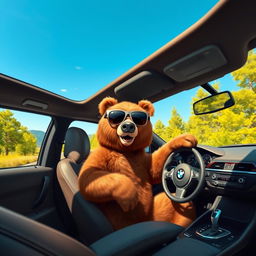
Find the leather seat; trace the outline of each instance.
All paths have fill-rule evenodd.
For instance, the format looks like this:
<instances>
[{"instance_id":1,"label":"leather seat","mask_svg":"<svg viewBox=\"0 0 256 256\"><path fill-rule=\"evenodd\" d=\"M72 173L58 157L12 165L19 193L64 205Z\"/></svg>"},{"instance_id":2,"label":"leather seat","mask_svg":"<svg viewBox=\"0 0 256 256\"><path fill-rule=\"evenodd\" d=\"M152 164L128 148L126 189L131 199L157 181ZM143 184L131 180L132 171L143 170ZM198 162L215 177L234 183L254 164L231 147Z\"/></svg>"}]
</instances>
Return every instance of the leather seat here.
<instances>
[{"instance_id":1,"label":"leather seat","mask_svg":"<svg viewBox=\"0 0 256 256\"><path fill-rule=\"evenodd\" d=\"M60 232L40 223L2 207L0 207L0 241L1 255L16 256L16 255L23 256L33 255L34 256L68 256L72 255L81 256L112 256L147 255L151 255L155 252L163 248L164 245L175 242L177 236L184 228L170 223L162 222L146 222L135 224L120 230L114 232L100 239L88 247ZM177 252L179 248L171 247ZM170 255L168 252L162 255ZM184 244L178 247L184 247ZM209 256L209 247L207 252ZM217 253L211 255L216 255Z\"/></svg>"},{"instance_id":2,"label":"leather seat","mask_svg":"<svg viewBox=\"0 0 256 256\"><path fill-rule=\"evenodd\" d=\"M89 138L85 131L76 127L72 127L67 130L65 138L64 156L65 158L60 161L57 166L57 177L65 198L78 230L80 240L84 243L88 245L96 241L110 233L113 232L113 227L103 213L92 203L85 200L79 192L78 183L78 174L83 162L88 156L90 152L90 143Z\"/></svg>"}]
</instances>

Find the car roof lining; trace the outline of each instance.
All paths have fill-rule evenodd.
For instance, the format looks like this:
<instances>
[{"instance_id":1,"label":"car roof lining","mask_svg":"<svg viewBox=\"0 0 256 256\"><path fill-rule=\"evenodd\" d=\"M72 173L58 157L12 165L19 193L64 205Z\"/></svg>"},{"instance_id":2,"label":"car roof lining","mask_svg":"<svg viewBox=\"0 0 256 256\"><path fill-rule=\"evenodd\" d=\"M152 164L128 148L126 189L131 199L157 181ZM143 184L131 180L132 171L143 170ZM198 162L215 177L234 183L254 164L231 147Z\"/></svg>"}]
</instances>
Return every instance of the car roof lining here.
<instances>
[{"instance_id":1,"label":"car roof lining","mask_svg":"<svg viewBox=\"0 0 256 256\"><path fill-rule=\"evenodd\" d=\"M247 58L248 50L256 47L256 17L255 15L256 1L246 0L222 0L217 3L208 13L197 22L181 34L112 82L87 99L79 102L68 99L32 85L4 75L0 75L0 81L1 87L0 102L2 106L11 107L55 116L68 117L74 119L97 122L99 117L97 104L105 97L110 96L122 99L123 96L115 94L122 85L131 86L131 91L137 89L141 99L144 98L145 88L137 83L139 88L135 88L136 81L141 79L140 74L152 74L147 77L148 86L154 92L146 98L154 102L188 89L190 89L200 85L219 78L232 71L236 70L244 64ZM228 63L216 69L183 82L177 82L165 75L164 68L170 64L184 57L209 45L214 45L220 48ZM28 105L23 107L22 103L26 100L30 100L49 105L47 109L36 109ZM166 83L167 79L171 85L166 90ZM135 94L130 100L137 101ZM151 85L157 81L156 89Z\"/></svg>"},{"instance_id":2,"label":"car roof lining","mask_svg":"<svg viewBox=\"0 0 256 256\"><path fill-rule=\"evenodd\" d=\"M119 101L124 100L129 101L136 102L143 99L147 99L152 97L164 91L167 91L174 88L174 81L168 77L164 75L157 72L151 71L146 70L139 73L129 79L125 81L121 84L114 88L114 90L116 97Z\"/></svg>"}]
</instances>

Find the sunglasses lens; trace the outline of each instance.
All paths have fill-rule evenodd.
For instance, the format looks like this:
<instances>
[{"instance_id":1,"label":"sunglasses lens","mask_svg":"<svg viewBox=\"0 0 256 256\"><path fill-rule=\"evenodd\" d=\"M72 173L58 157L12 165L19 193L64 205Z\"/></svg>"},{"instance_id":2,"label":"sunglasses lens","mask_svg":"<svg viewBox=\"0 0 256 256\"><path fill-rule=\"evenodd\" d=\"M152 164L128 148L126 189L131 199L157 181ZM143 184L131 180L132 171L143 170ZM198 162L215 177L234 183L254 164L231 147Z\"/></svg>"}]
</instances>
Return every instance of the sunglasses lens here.
<instances>
[{"instance_id":1,"label":"sunglasses lens","mask_svg":"<svg viewBox=\"0 0 256 256\"><path fill-rule=\"evenodd\" d=\"M108 115L108 119L111 124L115 125L120 123L124 120L125 116L125 112L121 111L117 111L113 110L115 111L110 111Z\"/></svg>"},{"instance_id":2,"label":"sunglasses lens","mask_svg":"<svg viewBox=\"0 0 256 256\"><path fill-rule=\"evenodd\" d=\"M147 123L148 117L146 113L144 112L139 111L135 111L131 113L131 115L133 122L137 125L145 125Z\"/></svg>"}]
</instances>

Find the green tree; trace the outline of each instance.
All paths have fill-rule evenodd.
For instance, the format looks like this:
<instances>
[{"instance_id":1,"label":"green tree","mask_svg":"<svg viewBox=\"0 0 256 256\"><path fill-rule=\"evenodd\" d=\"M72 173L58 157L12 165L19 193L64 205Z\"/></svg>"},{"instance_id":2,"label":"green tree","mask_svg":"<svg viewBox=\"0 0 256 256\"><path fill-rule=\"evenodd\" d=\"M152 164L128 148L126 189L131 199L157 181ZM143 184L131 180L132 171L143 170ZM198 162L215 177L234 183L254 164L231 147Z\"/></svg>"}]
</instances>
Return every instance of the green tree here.
<instances>
[{"instance_id":1,"label":"green tree","mask_svg":"<svg viewBox=\"0 0 256 256\"><path fill-rule=\"evenodd\" d=\"M21 141L22 137L22 135L21 124L13 117L13 113L9 110L2 110L4 111L0 111L0 146L4 147L5 155L9 155L9 152L14 151L17 144Z\"/></svg>"},{"instance_id":2,"label":"green tree","mask_svg":"<svg viewBox=\"0 0 256 256\"><path fill-rule=\"evenodd\" d=\"M185 124L182 118L178 112L176 108L173 108L171 112L171 116L169 122L168 120L168 125L166 128L166 132L168 136L168 140L169 140L185 132Z\"/></svg>"},{"instance_id":3,"label":"green tree","mask_svg":"<svg viewBox=\"0 0 256 256\"><path fill-rule=\"evenodd\" d=\"M241 68L231 73L235 81L238 81L238 86L242 87L243 88L247 88L253 90L256 94L256 54L253 50L248 53L248 58L246 64Z\"/></svg>"},{"instance_id":4,"label":"green tree","mask_svg":"<svg viewBox=\"0 0 256 256\"><path fill-rule=\"evenodd\" d=\"M97 146L98 148L99 143L98 142L96 134L92 134L94 135L89 136L90 140L90 145L92 150L96 148Z\"/></svg>"},{"instance_id":5,"label":"green tree","mask_svg":"<svg viewBox=\"0 0 256 256\"><path fill-rule=\"evenodd\" d=\"M166 128L164 124L163 124L161 120L157 120L159 121L155 121L157 122L155 123L153 131L159 136L163 139L166 140L168 139L168 135L166 133Z\"/></svg>"},{"instance_id":6,"label":"green tree","mask_svg":"<svg viewBox=\"0 0 256 256\"><path fill-rule=\"evenodd\" d=\"M252 90L248 89L242 89L236 92L232 92L233 95L235 99L235 105L231 108L234 113L239 113L244 112L246 116L246 117L250 117L254 116L254 118L256 113L255 110L256 106L255 99L256 95L255 94Z\"/></svg>"},{"instance_id":7,"label":"green tree","mask_svg":"<svg viewBox=\"0 0 256 256\"><path fill-rule=\"evenodd\" d=\"M185 132L185 123L182 119L176 108L173 108L171 112L171 116L168 122L168 126L166 126L161 122L163 121L159 120L155 123L153 131L166 141L168 141L173 138Z\"/></svg>"},{"instance_id":8,"label":"green tree","mask_svg":"<svg viewBox=\"0 0 256 256\"><path fill-rule=\"evenodd\" d=\"M191 115L189 119L187 125L187 132L192 134L195 135L198 140L200 144L204 144L209 145L209 136L214 130L216 133L216 125L212 122L213 120L213 118L208 115L203 115L199 116Z\"/></svg>"},{"instance_id":9,"label":"green tree","mask_svg":"<svg viewBox=\"0 0 256 256\"><path fill-rule=\"evenodd\" d=\"M35 154L37 145L37 140L35 136L26 129L28 128L23 127L23 129L22 138L20 142L16 147L16 151L20 154L24 155Z\"/></svg>"}]
</instances>

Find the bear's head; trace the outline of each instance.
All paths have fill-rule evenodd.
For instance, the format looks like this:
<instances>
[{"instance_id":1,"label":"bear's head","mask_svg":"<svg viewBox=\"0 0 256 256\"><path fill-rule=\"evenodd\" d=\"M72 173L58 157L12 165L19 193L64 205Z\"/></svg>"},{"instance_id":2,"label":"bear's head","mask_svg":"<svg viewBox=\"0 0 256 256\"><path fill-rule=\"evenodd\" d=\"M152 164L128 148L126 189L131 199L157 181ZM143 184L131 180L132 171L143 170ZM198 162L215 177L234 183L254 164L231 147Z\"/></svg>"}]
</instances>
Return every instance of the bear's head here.
<instances>
[{"instance_id":1,"label":"bear's head","mask_svg":"<svg viewBox=\"0 0 256 256\"><path fill-rule=\"evenodd\" d=\"M144 100L139 101L138 104L130 102L124 101L119 103L115 98L107 97L100 102L99 107L99 112L102 116L100 120L98 125L97 136L100 145L122 152L127 151L129 152L138 150L143 149L150 145L152 140L152 126L150 120L150 116L153 116L154 112L154 108L152 103L150 101Z\"/></svg>"}]
</instances>

